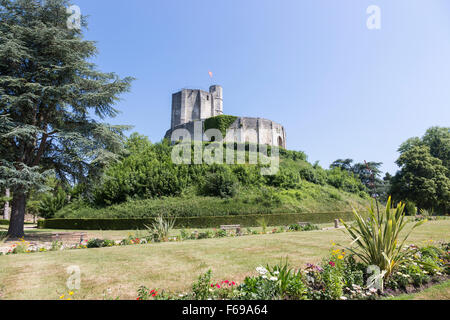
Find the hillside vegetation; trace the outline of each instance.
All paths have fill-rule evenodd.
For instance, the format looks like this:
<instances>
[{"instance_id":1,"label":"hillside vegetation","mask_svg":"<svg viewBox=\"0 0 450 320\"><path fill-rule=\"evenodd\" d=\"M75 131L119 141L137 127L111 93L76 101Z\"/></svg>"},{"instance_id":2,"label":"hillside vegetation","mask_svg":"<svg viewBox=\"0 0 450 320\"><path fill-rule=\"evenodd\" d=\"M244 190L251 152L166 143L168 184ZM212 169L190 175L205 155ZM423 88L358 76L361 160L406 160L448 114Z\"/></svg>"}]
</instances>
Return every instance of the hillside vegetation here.
<instances>
[{"instance_id":1,"label":"hillside vegetation","mask_svg":"<svg viewBox=\"0 0 450 320\"><path fill-rule=\"evenodd\" d=\"M53 217L64 218L129 218L152 217L163 213L175 216L235 215L244 214L289 213L347 211L354 207L366 207L370 198L365 187L356 176L339 168L325 170L317 164L311 166L303 152L280 150L280 168L277 174L272 176L264 176L260 174L261 164L253 165L248 164L236 165L217 164L211 165L175 165L171 159L172 146L166 142L151 144L146 137L134 134L126 142L126 152L120 160L107 168L103 180L99 181L90 192L90 198L72 192L72 201L56 213ZM246 145L246 156L248 161L248 145Z\"/></svg>"}]
</instances>

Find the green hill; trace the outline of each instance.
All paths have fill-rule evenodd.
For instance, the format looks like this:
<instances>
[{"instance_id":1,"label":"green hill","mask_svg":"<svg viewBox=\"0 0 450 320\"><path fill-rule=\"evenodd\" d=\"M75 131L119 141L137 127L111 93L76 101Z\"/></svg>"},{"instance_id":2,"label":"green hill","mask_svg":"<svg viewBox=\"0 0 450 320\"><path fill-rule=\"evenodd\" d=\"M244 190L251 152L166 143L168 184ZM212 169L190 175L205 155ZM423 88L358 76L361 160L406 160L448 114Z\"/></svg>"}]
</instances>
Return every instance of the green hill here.
<instances>
[{"instance_id":1,"label":"green hill","mask_svg":"<svg viewBox=\"0 0 450 320\"><path fill-rule=\"evenodd\" d=\"M127 154L118 162L111 165L106 171L103 180L98 182L92 191L92 201L75 200L56 213L55 217L62 218L132 218L151 217L163 213L181 217L200 216L214 216L252 214L322 212L339 211L349 211L353 207L359 208L366 207L370 200L365 187L357 177L339 169L324 169L317 165L311 165L303 152L280 149L280 167L277 175L267 176L260 175L262 164L251 164L177 165L171 162L172 146L166 142L152 144L145 137L134 134L129 139L126 146ZM248 143L245 153L248 162Z\"/></svg>"}]
</instances>

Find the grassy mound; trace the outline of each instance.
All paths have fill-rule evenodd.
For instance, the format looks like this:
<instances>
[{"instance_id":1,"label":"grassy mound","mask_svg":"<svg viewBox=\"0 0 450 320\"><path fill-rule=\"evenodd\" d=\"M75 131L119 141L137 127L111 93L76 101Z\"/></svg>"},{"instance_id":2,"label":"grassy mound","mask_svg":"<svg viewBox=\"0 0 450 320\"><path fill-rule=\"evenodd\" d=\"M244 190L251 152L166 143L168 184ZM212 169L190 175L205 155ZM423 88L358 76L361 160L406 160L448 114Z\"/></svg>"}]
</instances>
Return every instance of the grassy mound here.
<instances>
[{"instance_id":1,"label":"grassy mound","mask_svg":"<svg viewBox=\"0 0 450 320\"><path fill-rule=\"evenodd\" d=\"M130 200L123 203L105 207L94 208L80 201L71 204L65 207L56 214L55 218L148 218L163 214L181 217L206 216L219 216L253 214L288 213L306 213L319 212L348 211L354 208L367 207L368 197L363 198L353 194L341 191L328 185L322 186L305 181L301 181L301 188L289 190L278 190L271 188L266 188L259 190L243 190L233 198L227 198L196 196L191 194L177 197L169 197L139 200Z\"/></svg>"}]
</instances>

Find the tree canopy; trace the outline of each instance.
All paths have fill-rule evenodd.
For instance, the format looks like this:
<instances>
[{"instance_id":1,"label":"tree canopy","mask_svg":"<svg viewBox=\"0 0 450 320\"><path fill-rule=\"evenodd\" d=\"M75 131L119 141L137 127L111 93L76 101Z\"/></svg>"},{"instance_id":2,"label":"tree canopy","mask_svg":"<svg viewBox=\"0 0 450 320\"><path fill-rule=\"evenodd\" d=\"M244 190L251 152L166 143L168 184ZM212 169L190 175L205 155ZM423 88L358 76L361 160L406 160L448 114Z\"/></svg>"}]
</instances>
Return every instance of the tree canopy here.
<instances>
[{"instance_id":1,"label":"tree canopy","mask_svg":"<svg viewBox=\"0 0 450 320\"><path fill-rule=\"evenodd\" d=\"M397 201L412 201L420 208L436 211L445 214L450 207L450 128L432 127L425 134L422 138L411 138L404 142L399 148L400 156L396 163L401 168L392 179L391 193Z\"/></svg>"},{"instance_id":2,"label":"tree canopy","mask_svg":"<svg viewBox=\"0 0 450 320\"><path fill-rule=\"evenodd\" d=\"M119 78L115 73L102 73L89 60L97 54L96 42L83 40L82 30L68 28L67 23L69 16L65 9L71 4L65 0L49 0L45 1L33 0L0 0L0 153L1 157L0 170L0 187L8 187L13 192L11 221L9 231L10 236L18 237L23 236L23 222L28 190L43 187L45 178L53 171L61 181L79 182L98 174L107 163L115 158L122 148L123 132L128 127L107 125L101 121L108 117L113 117L119 112L113 106L119 99L120 94L129 90L132 78ZM87 22L83 17L83 28Z\"/></svg>"}]
</instances>

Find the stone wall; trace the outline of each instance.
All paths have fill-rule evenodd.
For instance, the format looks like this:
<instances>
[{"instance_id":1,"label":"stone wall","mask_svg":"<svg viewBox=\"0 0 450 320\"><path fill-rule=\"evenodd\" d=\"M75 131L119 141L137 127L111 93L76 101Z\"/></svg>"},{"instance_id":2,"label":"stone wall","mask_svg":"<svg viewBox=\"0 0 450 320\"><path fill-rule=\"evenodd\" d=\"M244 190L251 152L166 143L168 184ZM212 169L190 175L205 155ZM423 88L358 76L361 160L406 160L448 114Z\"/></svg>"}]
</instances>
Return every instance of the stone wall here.
<instances>
[{"instance_id":1,"label":"stone wall","mask_svg":"<svg viewBox=\"0 0 450 320\"><path fill-rule=\"evenodd\" d=\"M203 124L205 119L223 114L223 90L221 86L214 85L209 88L209 92L195 89L185 89L172 95L172 101L171 129L166 132L165 138L176 141L180 140L180 135L190 134L192 140L199 140L206 141L206 137L202 136ZM247 117L240 117L229 127L235 130L234 134L223 138L228 142L246 142L276 146L286 148L286 132L282 125L267 119ZM186 129L185 133L178 131L176 137L172 137L172 132L178 129ZM197 127L197 137L194 138L194 127Z\"/></svg>"},{"instance_id":2,"label":"stone wall","mask_svg":"<svg viewBox=\"0 0 450 320\"><path fill-rule=\"evenodd\" d=\"M283 126L271 120L261 118L239 117L229 128L234 130L232 135L229 134L223 139L227 142L233 142L245 143L245 142L278 146L286 149L286 133ZM203 130L203 124L204 120L199 120L186 123L176 126L166 132L165 138L170 139L174 142L180 140L180 137L185 135L181 131L177 131L175 136L171 137L173 132L178 129L185 129L190 136L191 140L209 141L204 135L198 134L195 138L195 126L197 126L197 130Z\"/></svg>"},{"instance_id":3,"label":"stone wall","mask_svg":"<svg viewBox=\"0 0 450 320\"><path fill-rule=\"evenodd\" d=\"M223 114L223 105L222 88L216 85L210 87L210 92L194 89L185 89L172 95L172 106L171 127L172 129L179 125L181 125L192 121L201 120Z\"/></svg>"}]
</instances>

